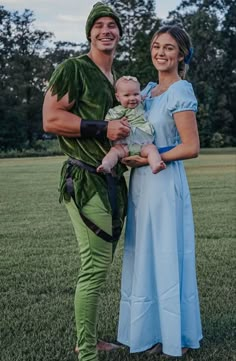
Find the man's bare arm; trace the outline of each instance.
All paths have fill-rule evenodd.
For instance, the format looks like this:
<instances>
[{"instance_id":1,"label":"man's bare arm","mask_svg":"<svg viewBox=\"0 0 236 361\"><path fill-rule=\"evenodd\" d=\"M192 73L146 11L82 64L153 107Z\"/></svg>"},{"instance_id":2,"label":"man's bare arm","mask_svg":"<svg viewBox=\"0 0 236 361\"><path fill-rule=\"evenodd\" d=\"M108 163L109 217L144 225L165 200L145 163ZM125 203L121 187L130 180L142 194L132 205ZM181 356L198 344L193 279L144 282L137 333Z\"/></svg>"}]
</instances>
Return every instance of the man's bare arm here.
<instances>
[{"instance_id":1,"label":"man's bare arm","mask_svg":"<svg viewBox=\"0 0 236 361\"><path fill-rule=\"evenodd\" d=\"M43 108L43 127L46 132L55 133L53 134L60 135L70 137L80 137L80 128L81 118L78 116L70 112L74 104L74 102L69 103L68 93L62 98L58 102L57 95L52 95L50 89L46 94L44 101Z\"/></svg>"},{"instance_id":2,"label":"man's bare arm","mask_svg":"<svg viewBox=\"0 0 236 361\"><path fill-rule=\"evenodd\" d=\"M74 101L70 103L69 102L68 94L58 101L57 95L52 95L50 89L46 94L44 101L43 108L43 127L46 132L55 133L53 134L69 137L80 137L81 118L78 116L70 112L74 104ZM117 140L125 137L129 135L130 129L127 121L124 117L120 120L115 120L108 122L107 131L107 135L108 139L113 140Z\"/></svg>"}]
</instances>

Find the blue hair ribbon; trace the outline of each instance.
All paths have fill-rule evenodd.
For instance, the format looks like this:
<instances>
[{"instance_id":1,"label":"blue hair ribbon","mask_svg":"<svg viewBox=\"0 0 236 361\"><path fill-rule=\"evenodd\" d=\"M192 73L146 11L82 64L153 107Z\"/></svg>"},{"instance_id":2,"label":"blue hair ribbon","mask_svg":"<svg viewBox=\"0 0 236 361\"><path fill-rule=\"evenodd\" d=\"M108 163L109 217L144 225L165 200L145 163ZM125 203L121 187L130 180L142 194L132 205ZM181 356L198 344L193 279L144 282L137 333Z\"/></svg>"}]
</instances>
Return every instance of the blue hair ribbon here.
<instances>
[{"instance_id":1,"label":"blue hair ribbon","mask_svg":"<svg viewBox=\"0 0 236 361\"><path fill-rule=\"evenodd\" d=\"M184 62L185 64L189 64L191 60L193 55L194 49L191 47L189 50L188 56L187 54L184 58Z\"/></svg>"}]
</instances>

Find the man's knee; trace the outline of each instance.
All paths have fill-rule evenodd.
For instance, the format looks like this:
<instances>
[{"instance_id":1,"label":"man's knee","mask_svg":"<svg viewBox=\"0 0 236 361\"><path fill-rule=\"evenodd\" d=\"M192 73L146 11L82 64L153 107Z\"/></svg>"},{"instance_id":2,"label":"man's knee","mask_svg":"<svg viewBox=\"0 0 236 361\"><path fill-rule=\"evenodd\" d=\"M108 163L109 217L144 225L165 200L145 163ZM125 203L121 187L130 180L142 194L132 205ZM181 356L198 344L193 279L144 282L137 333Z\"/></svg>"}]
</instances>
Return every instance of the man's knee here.
<instances>
[{"instance_id":1,"label":"man's knee","mask_svg":"<svg viewBox=\"0 0 236 361\"><path fill-rule=\"evenodd\" d=\"M105 283L108 272L109 267L105 268L97 269L96 270L92 269L89 271L85 271L87 272L81 271L79 274L79 279L78 283L80 290L80 292L83 288L88 291L89 288L92 291L99 291L100 289L103 285Z\"/></svg>"}]
</instances>

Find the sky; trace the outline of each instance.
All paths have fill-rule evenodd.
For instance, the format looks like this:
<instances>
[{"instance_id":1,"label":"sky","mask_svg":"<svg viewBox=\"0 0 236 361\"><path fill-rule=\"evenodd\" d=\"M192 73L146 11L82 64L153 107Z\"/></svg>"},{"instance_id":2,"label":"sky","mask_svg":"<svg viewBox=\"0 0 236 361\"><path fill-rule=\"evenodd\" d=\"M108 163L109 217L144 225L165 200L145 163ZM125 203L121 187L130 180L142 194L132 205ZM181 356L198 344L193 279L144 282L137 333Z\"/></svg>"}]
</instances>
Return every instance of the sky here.
<instances>
[{"instance_id":1,"label":"sky","mask_svg":"<svg viewBox=\"0 0 236 361\"><path fill-rule=\"evenodd\" d=\"M36 19L34 23L34 27L40 30L53 32L55 36L54 41L68 41L81 43L86 41L85 30L85 25L87 17L92 7L98 0L19 0L1 0L1 4L8 10L13 11L18 11L21 13L26 9L32 10ZM158 16L163 19L167 17L169 11L173 10L180 4L181 0L156 0L156 12Z\"/></svg>"}]
</instances>

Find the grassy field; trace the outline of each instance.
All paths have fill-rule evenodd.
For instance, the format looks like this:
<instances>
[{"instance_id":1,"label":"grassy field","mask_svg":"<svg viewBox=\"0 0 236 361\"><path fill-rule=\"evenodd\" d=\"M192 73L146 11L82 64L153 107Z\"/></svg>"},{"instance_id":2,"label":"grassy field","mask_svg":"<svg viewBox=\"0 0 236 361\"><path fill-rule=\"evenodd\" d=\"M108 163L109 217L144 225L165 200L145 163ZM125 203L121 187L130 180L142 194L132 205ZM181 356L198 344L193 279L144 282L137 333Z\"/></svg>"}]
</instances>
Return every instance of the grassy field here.
<instances>
[{"instance_id":1,"label":"grassy field","mask_svg":"<svg viewBox=\"0 0 236 361\"><path fill-rule=\"evenodd\" d=\"M75 332L73 308L73 300L79 265L76 240L64 206L58 203L57 185L63 157L46 158L0 159L0 307L1 311L0 330L0 361L73 361L77 359L73 351L75 343ZM209 154L204 151L199 158L185 162L191 190L196 228L196 242L198 277L204 337L201 350L192 351L182 359L189 361L217 361L236 360L235 333L235 256L236 222L236 156L233 152ZM115 341L117 328L121 266L123 245L121 240L107 284L102 293L99 323L99 337ZM163 356L146 356L145 354L131 355L126 348L109 354L99 353L99 361L125 361L164 360Z\"/></svg>"}]
</instances>

